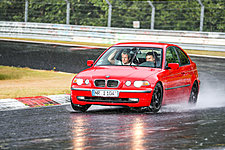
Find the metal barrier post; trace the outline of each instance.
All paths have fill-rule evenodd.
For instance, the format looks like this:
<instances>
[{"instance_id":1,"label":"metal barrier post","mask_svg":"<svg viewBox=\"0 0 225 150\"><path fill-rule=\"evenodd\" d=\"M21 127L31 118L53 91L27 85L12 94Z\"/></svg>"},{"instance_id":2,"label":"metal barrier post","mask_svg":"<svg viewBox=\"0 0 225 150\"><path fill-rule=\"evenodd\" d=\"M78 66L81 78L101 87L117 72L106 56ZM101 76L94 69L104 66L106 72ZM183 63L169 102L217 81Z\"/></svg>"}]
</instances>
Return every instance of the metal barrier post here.
<instances>
[{"instance_id":1,"label":"metal barrier post","mask_svg":"<svg viewBox=\"0 0 225 150\"><path fill-rule=\"evenodd\" d=\"M204 17L204 6L202 2L200 1L202 0L197 0L201 6L201 10L200 23L200 31L203 31L203 27Z\"/></svg>"},{"instance_id":2,"label":"metal barrier post","mask_svg":"<svg viewBox=\"0 0 225 150\"><path fill-rule=\"evenodd\" d=\"M154 26L155 16L155 8L151 1L147 1L152 8L151 19L151 30L154 30Z\"/></svg>"},{"instance_id":3,"label":"metal barrier post","mask_svg":"<svg viewBox=\"0 0 225 150\"><path fill-rule=\"evenodd\" d=\"M112 7L111 3L107 0L106 1L109 6L108 15L108 25L106 26L111 27L111 19Z\"/></svg>"},{"instance_id":4,"label":"metal barrier post","mask_svg":"<svg viewBox=\"0 0 225 150\"><path fill-rule=\"evenodd\" d=\"M25 16L24 21L27 22L28 20L28 8L29 4L28 0L26 0L25 3Z\"/></svg>"},{"instance_id":5,"label":"metal barrier post","mask_svg":"<svg viewBox=\"0 0 225 150\"><path fill-rule=\"evenodd\" d=\"M66 24L70 24L70 2L67 0L65 0L67 4L67 13Z\"/></svg>"}]
</instances>

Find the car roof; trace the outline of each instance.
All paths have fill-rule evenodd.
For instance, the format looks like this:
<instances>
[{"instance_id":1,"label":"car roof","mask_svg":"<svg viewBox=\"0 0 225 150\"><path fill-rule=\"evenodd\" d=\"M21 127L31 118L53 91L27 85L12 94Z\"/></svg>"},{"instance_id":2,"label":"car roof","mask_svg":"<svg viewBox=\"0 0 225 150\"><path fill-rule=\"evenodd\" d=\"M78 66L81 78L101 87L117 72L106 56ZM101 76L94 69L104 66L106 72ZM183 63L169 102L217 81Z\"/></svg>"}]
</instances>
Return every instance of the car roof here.
<instances>
[{"instance_id":1,"label":"car roof","mask_svg":"<svg viewBox=\"0 0 225 150\"><path fill-rule=\"evenodd\" d=\"M169 46L175 46L177 45L167 43L163 43L149 42L128 42L124 43L118 43L112 46L129 46L140 47L138 46L143 47L152 47L163 48Z\"/></svg>"}]
</instances>

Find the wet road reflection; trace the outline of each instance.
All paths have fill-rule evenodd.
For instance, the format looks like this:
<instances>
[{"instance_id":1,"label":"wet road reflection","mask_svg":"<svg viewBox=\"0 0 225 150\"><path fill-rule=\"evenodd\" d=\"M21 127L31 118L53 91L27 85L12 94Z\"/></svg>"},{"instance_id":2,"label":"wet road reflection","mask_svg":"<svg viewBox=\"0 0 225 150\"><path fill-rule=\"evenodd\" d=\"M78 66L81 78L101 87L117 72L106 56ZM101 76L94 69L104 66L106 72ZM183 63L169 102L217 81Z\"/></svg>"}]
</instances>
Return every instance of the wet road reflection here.
<instances>
[{"instance_id":1,"label":"wet road reflection","mask_svg":"<svg viewBox=\"0 0 225 150\"><path fill-rule=\"evenodd\" d=\"M145 124L141 118L135 118L131 128L130 130L134 132L130 133L132 134L131 143L131 149L135 150L138 149L144 149L144 143L146 140L144 138L146 133L144 132Z\"/></svg>"},{"instance_id":2,"label":"wet road reflection","mask_svg":"<svg viewBox=\"0 0 225 150\"><path fill-rule=\"evenodd\" d=\"M93 110L86 113L79 113L75 112L71 113L71 121L73 137L73 143L74 149L130 149L134 150L139 149L170 149L207 148L221 147L225 146L224 140L225 138L225 133L222 127L225 123L219 119L224 116L225 108L220 108L217 113L216 109L211 115L206 115L206 112L213 110L203 110L193 109L182 112L176 112L178 108L167 108L167 107L158 114L146 113L136 113L119 109L113 110L109 109L103 110ZM214 125L215 123L218 124L216 128L210 125ZM215 117L215 112L219 116ZM172 109L176 109L173 113Z\"/></svg>"},{"instance_id":3,"label":"wet road reflection","mask_svg":"<svg viewBox=\"0 0 225 150\"><path fill-rule=\"evenodd\" d=\"M74 122L75 126L72 131L73 135L73 145L75 149L81 150L85 149L85 148L87 141L90 141L87 137L86 135L88 134L86 130L89 129L85 127L87 123L83 122L86 120L81 116L79 116L75 118Z\"/></svg>"},{"instance_id":4,"label":"wet road reflection","mask_svg":"<svg viewBox=\"0 0 225 150\"><path fill-rule=\"evenodd\" d=\"M74 112L69 104L63 106L26 109L22 110L6 111L1 112L0 121L0 149L72 149L76 150L109 149L130 149L134 150L139 149L219 149L223 150L225 147L225 132L224 128L225 124L225 107L215 108L199 108L195 107L190 109L185 108L181 105L171 106L165 106L158 114L146 113L138 113L122 108L112 108L92 106L89 111L85 113Z\"/></svg>"}]
</instances>

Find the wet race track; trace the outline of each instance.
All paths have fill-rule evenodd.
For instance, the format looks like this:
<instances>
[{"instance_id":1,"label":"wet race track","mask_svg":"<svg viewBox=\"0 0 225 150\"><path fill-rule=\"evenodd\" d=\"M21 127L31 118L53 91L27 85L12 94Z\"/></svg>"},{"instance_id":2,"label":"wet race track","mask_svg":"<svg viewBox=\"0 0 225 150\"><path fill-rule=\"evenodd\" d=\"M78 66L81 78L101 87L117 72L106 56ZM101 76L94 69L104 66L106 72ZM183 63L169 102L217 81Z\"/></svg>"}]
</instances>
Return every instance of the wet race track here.
<instances>
[{"instance_id":1,"label":"wet race track","mask_svg":"<svg viewBox=\"0 0 225 150\"><path fill-rule=\"evenodd\" d=\"M73 111L70 105L26 109L6 111L0 111L0 149L91 149L184 149L225 149L225 77L225 59L197 57L191 56L192 60L196 62L198 67L201 84L199 99L197 106L193 108L183 105L170 105L162 107L161 111L157 114L147 113L138 113L122 108L97 106L93 106L85 113L80 113ZM42 69L51 70L55 67L57 71L71 72L75 73L80 71L86 67L86 59L95 59L102 53L103 49L97 49L81 47L62 46L39 44L32 44L0 41L0 65L27 67L38 69Z\"/></svg>"}]
</instances>

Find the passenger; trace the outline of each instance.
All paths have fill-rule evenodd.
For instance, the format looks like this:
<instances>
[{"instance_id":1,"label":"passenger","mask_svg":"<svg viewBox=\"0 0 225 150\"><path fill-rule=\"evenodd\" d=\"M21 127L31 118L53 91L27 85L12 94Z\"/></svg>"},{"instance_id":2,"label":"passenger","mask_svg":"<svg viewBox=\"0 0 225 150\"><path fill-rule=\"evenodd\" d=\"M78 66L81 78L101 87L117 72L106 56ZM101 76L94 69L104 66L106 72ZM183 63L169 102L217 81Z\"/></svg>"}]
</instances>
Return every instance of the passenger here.
<instances>
[{"instance_id":1,"label":"passenger","mask_svg":"<svg viewBox=\"0 0 225 150\"><path fill-rule=\"evenodd\" d=\"M139 66L152 67L158 67L158 62L157 64L155 57L157 56L154 56L152 52L148 52L146 55L146 61L139 65Z\"/></svg>"},{"instance_id":2,"label":"passenger","mask_svg":"<svg viewBox=\"0 0 225 150\"><path fill-rule=\"evenodd\" d=\"M152 52L148 52L146 55L146 61L150 61L155 63L155 59Z\"/></svg>"}]
</instances>

